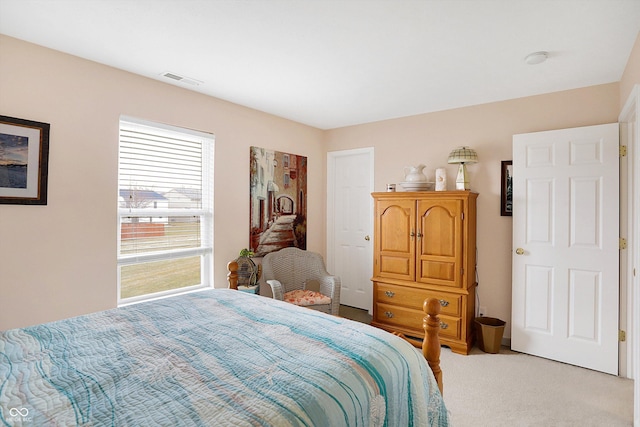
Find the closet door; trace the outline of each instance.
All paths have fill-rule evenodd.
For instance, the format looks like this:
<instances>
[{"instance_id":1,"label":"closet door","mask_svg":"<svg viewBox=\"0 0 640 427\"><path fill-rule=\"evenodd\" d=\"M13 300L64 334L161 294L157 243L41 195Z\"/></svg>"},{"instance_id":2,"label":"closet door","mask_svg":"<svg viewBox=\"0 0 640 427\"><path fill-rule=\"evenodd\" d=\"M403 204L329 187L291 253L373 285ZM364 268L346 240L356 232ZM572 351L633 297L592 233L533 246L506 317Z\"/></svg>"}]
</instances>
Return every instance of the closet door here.
<instances>
[{"instance_id":1,"label":"closet door","mask_svg":"<svg viewBox=\"0 0 640 427\"><path fill-rule=\"evenodd\" d=\"M358 149L329 152L327 156L327 270L341 279L340 304L372 311L372 285L370 280L373 269L373 242L371 238L373 230L373 202L370 195L373 190L373 148Z\"/></svg>"}]
</instances>

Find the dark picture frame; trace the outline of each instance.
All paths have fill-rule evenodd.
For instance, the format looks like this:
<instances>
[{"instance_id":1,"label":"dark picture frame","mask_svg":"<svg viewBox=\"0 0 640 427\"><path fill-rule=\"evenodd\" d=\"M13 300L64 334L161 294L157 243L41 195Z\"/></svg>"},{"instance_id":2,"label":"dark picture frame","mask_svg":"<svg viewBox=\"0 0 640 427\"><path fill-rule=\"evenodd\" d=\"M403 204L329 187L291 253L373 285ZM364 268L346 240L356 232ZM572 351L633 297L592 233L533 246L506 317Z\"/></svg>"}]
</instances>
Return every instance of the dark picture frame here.
<instances>
[{"instance_id":1,"label":"dark picture frame","mask_svg":"<svg viewBox=\"0 0 640 427\"><path fill-rule=\"evenodd\" d=\"M6 116L0 116L0 204L47 205L47 191L48 169L50 124Z\"/></svg>"},{"instance_id":2,"label":"dark picture frame","mask_svg":"<svg viewBox=\"0 0 640 427\"><path fill-rule=\"evenodd\" d=\"M501 216L512 216L513 206L512 188L513 168L511 160L505 160L501 162Z\"/></svg>"}]
</instances>

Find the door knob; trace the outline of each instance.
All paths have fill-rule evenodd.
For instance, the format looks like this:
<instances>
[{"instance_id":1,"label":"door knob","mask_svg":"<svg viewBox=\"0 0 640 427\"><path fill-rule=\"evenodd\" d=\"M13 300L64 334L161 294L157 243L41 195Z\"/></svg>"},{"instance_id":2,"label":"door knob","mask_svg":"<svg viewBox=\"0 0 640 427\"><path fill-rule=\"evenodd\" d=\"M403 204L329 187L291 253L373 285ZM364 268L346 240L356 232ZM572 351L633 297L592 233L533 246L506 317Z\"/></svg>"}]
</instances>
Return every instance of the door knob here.
<instances>
[{"instance_id":1,"label":"door knob","mask_svg":"<svg viewBox=\"0 0 640 427\"><path fill-rule=\"evenodd\" d=\"M516 250L516 254L519 255L523 255L524 253L524 249L522 248L517 248Z\"/></svg>"},{"instance_id":2,"label":"door knob","mask_svg":"<svg viewBox=\"0 0 640 427\"><path fill-rule=\"evenodd\" d=\"M370 241L370 237L371 236L367 235L363 238L367 241Z\"/></svg>"}]
</instances>

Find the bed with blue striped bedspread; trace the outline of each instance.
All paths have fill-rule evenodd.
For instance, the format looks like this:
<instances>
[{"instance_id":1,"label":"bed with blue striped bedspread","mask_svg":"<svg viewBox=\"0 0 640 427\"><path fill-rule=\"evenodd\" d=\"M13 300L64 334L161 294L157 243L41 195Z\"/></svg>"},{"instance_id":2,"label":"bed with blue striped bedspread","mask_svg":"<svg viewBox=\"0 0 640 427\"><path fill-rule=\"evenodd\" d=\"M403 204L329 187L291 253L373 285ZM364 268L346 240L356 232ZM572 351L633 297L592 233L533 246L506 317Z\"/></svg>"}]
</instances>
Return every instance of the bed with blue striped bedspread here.
<instances>
[{"instance_id":1,"label":"bed with blue striped bedspread","mask_svg":"<svg viewBox=\"0 0 640 427\"><path fill-rule=\"evenodd\" d=\"M373 327L267 298L225 289L216 289L148 302L45 324L0 332L0 422L9 426L408 426L448 425L448 415L434 379L421 353L403 340Z\"/></svg>"}]
</instances>

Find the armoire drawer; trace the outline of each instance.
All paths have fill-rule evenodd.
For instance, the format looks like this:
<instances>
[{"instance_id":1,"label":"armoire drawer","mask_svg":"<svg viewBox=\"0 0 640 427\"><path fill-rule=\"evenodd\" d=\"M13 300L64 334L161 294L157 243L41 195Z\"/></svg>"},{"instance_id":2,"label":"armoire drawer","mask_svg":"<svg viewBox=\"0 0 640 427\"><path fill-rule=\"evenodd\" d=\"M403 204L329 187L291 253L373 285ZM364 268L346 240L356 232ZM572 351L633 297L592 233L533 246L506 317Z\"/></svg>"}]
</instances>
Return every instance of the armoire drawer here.
<instances>
[{"instance_id":1,"label":"armoire drawer","mask_svg":"<svg viewBox=\"0 0 640 427\"><path fill-rule=\"evenodd\" d=\"M441 314L445 315L454 316L462 316L462 296L460 295L443 292L438 292L427 290L423 292L425 293L425 298L434 298L439 300L441 307Z\"/></svg>"},{"instance_id":2,"label":"armoire drawer","mask_svg":"<svg viewBox=\"0 0 640 427\"><path fill-rule=\"evenodd\" d=\"M415 330L423 333L423 319L426 315L420 310L412 309L394 305L380 303L376 303L375 312L375 322L382 323L392 326L396 326ZM459 339L461 332L461 323L460 318L443 315L440 315L440 325L441 327L439 335L448 338Z\"/></svg>"},{"instance_id":3,"label":"armoire drawer","mask_svg":"<svg viewBox=\"0 0 640 427\"><path fill-rule=\"evenodd\" d=\"M461 339L461 319L456 317L451 317L444 315L440 315L440 329L439 336L444 338Z\"/></svg>"},{"instance_id":4,"label":"armoire drawer","mask_svg":"<svg viewBox=\"0 0 640 427\"><path fill-rule=\"evenodd\" d=\"M426 298L435 298L439 300L441 305L441 314L452 316L461 316L461 302L462 298L460 295L413 288L377 282L375 301L383 303L398 305L419 310L422 314L422 309L423 303Z\"/></svg>"}]
</instances>

